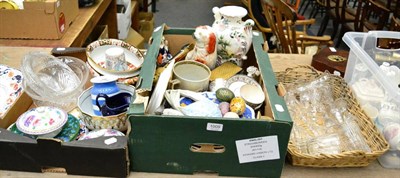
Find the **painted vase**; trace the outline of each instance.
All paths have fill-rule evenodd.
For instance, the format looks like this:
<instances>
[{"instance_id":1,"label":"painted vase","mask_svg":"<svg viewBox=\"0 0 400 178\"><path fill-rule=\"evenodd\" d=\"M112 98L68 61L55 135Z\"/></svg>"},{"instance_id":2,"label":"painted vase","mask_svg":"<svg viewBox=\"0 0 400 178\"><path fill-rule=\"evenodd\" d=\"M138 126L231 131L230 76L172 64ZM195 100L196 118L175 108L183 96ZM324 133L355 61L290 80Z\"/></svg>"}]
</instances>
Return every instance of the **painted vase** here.
<instances>
[{"instance_id":1,"label":"painted vase","mask_svg":"<svg viewBox=\"0 0 400 178\"><path fill-rule=\"evenodd\" d=\"M243 21L241 19L247 15L247 11L245 8L237 6L226 6L219 8L215 7L211 10L213 11L215 20L212 27L217 34L217 39L218 43L217 48L218 57L217 66L225 62L230 61L238 65L238 66L242 66L242 61L248 59L246 55L252 43L252 26L254 25L254 21L250 19Z\"/></svg>"},{"instance_id":2,"label":"painted vase","mask_svg":"<svg viewBox=\"0 0 400 178\"><path fill-rule=\"evenodd\" d=\"M100 76L93 78L90 80L93 84L91 91L91 97L94 114L98 116L102 116L102 114L99 107L97 106L96 99L99 94L104 94L111 97L119 93L120 91L119 87L118 87L116 82L117 78L113 77L105 76ZM105 100L104 98L100 98L99 97L98 102L100 106L105 104Z\"/></svg>"}]
</instances>

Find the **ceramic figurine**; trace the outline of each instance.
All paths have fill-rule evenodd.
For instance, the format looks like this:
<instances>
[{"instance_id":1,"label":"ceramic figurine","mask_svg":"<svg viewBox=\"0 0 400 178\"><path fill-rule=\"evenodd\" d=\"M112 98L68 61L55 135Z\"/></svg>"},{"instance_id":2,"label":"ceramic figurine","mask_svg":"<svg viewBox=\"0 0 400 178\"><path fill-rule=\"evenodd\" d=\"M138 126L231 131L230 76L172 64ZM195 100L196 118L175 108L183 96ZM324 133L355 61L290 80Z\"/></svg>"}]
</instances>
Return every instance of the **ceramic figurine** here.
<instances>
[{"instance_id":1,"label":"ceramic figurine","mask_svg":"<svg viewBox=\"0 0 400 178\"><path fill-rule=\"evenodd\" d=\"M164 38L166 37L162 37L160 46L159 51L159 53L157 57L157 66L163 66L169 62L173 57L169 50L168 45L168 41Z\"/></svg>"},{"instance_id":2,"label":"ceramic figurine","mask_svg":"<svg viewBox=\"0 0 400 178\"><path fill-rule=\"evenodd\" d=\"M245 8L237 6L225 6L221 8L215 7L211 10L213 11L215 20L212 27L217 34L217 39L218 43L217 48L218 57L217 66L227 61L231 61L238 65L238 66L242 66L242 61L247 59L246 55L251 45L252 41L252 27L254 24L253 20L249 19L244 22L241 19L247 15L247 11Z\"/></svg>"},{"instance_id":3,"label":"ceramic figurine","mask_svg":"<svg viewBox=\"0 0 400 178\"><path fill-rule=\"evenodd\" d=\"M189 52L186 57L186 60L193 60L197 61L206 65L211 69L213 69L216 67L217 57L217 50L216 52L217 45L216 38L216 34L213 29L209 26L205 25L205 26L197 26L193 35L195 39L196 43L194 49Z\"/></svg>"}]
</instances>

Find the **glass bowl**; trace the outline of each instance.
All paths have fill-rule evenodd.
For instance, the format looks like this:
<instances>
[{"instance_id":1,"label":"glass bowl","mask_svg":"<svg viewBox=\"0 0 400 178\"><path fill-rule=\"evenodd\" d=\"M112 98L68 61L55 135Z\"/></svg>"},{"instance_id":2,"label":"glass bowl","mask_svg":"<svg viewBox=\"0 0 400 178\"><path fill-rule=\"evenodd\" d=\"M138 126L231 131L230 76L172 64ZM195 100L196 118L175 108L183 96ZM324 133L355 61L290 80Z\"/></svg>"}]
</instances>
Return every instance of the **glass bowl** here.
<instances>
[{"instance_id":1,"label":"glass bowl","mask_svg":"<svg viewBox=\"0 0 400 178\"><path fill-rule=\"evenodd\" d=\"M46 56L48 54L35 54L27 58L32 58L24 61L22 69L24 76L30 75L27 79L22 82L25 92L33 99L35 106L51 106L58 107L67 111L69 111L76 107L77 98L84 89L89 76L89 70L83 61L75 57L65 56L58 57ZM45 59L41 62L39 61L35 62L33 56L38 57L40 58L36 60Z\"/></svg>"}]
</instances>

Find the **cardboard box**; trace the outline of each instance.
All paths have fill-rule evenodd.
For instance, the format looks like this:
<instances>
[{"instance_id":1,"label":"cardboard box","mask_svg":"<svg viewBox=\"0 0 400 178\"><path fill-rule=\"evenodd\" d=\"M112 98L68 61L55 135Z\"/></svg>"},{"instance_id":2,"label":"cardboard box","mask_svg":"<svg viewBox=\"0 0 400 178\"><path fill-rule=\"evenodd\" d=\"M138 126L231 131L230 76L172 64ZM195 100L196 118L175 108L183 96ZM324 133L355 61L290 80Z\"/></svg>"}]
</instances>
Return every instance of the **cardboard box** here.
<instances>
[{"instance_id":1,"label":"cardboard box","mask_svg":"<svg viewBox=\"0 0 400 178\"><path fill-rule=\"evenodd\" d=\"M144 38L147 43L152 35L152 34L154 27L154 17L153 13L149 12L140 12L139 15L139 32Z\"/></svg>"},{"instance_id":2,"label":"cardboard box","mask_svg":"<svg viewBox=\"0 0 400 178\"><path fill-rule=\"evenodd\" d=\"M67 174L78 175L117 177L126 177L129 173L129 161L127 155L128 150L127 145L127 138L123 136L114 137L118 141L109 145L105 144L105 140L112 138L110 137L101 137L94 139L80 141L64 142L58 141L54 139L39 139L35 140L27 137L15 134L5 129L0 128L0 170L26 171L31 172L66 172Z\"/></svg>"},{"instance_id":3,"label":"cardboard box","mask_svg":"<svg viewBox=\"0 0 400 178\"><path fill-rule=\"evenodd\" d=\"M62 0L47 0L45 1L23 1L24 9L20 10L10 10L4 9L0 11L0 38L11 38L34 39L60 39L65 33L79 13L78 1Z\"/></svg>"},{"instance_id":4,"label":"cardboard box","mask_svg":"<svg viewBox=\"0 0 400 178\"><path fill-rule=\"evenodd\" d=\"M262 83L267 99L260 114L264 117L271 117L273 121L262 119L238 119L199 117L186 117L145 115L136 108L131 108L129 115L132 131L129 136L129 153L131 160L131 171L189 174L197 172L215 172L222 176L272 177L280 177L283 169L292 123L286 104L282 96L278 95L278 83L273 72L267 53L262 50L264 40L261 33L253 32L253 48L249 50L248 57L243 67L252 65L259 66L262 74ZM168 40L171 53L175 54L183 45L193 41L192 35L195 29L168 29L164 27L156 27L153 34L153 41L147 52L142 68L146 69L140 73L141 81L138 90L151 93L156 65L156 60L162 35ZM220 129L210 129L214 125ZM257 151L258 147L262 150Z\"/></svg>"},{"instance_id":5,"label":"cardboard box","mask_svg":"<svg viewBox=\"0 0 400 178\"><path fill-rule=\"evenodd\" d=\"M13 133L5 129L2 124L0 131L0 170L24 171L31 172L60 172L72 175L105 176L103 177L126 177L130 174L129 167L129 163L127 137L122 136L116 137L116 142L108 145L104 142L111 137L104 137L88 140L67 142L63 142L53 139L40 139L36 140ZM19 66L20 62L23 58L23 54L34 51L50 52L51 48L33 48L11 47L1 47L3 54L14 60L5 60L6 64L14 67ZM31 98L24 92L8 112L13 114L7 120L7 126L15 122L16 119L29 108L33 107ZM74 56L86 61L85 50L74 53L68 53L68 56ZM0 123L5 124L3 119Z\"/></svg>"},{"instance_id":6,"label":"cardboard box","mask_svg":"<svg viewBox=\"0 0 400 178\"><path fill-rule=\"evenodd\" d=\"M130 27L129 32L127 37L124 41L140 49L144 49L144 41L145 43L144 39L140 34Z\"/></svg>"}]
</instances>

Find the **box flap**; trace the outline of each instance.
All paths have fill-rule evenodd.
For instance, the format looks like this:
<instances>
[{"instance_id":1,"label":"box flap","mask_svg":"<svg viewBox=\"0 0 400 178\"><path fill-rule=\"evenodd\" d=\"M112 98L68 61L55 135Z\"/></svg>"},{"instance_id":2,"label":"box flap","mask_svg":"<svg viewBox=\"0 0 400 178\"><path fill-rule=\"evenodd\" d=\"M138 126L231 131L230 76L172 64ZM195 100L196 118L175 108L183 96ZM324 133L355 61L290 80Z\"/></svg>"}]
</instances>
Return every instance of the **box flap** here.
<instances>
[{"instance_id":1,"label":"box flap","mask_svg":"<svg viewBox=\"0 0 400 178\"><path fill-rule=\"evenodd\" d=\"M145 59L142 66L142 69L147 69L145 70L141 70L140 75L140 82L137 83L141 86L136 86L137 89L139 93L151 91L152 90L153 82L153 76L155 75L156 65L156 61L159 51L159 46L157 45L150 45L146 53ZM161 44L161 41L164 30L167 26L164 24L154 29L152 37L151 43L160 44Z\"/></svg>"},{"instance_id":2,"label":"box flap","mask_svg":"<svg viewBox=\"0 0 400 178\"><path fill-rule=\"evenodd\" d=\"M264 40L261 33L257 31L253 31L253 47L256 57L260 72L261 72L263 83L266 89L269 99L271 106L273 116L275 121L292 122L291 118L289 114L287 106L283 98L279 95L278 90L278 82L276 79L275 74L272 68L269 58L268 54L263 50Z\"/></svg>"}]
</instances>

